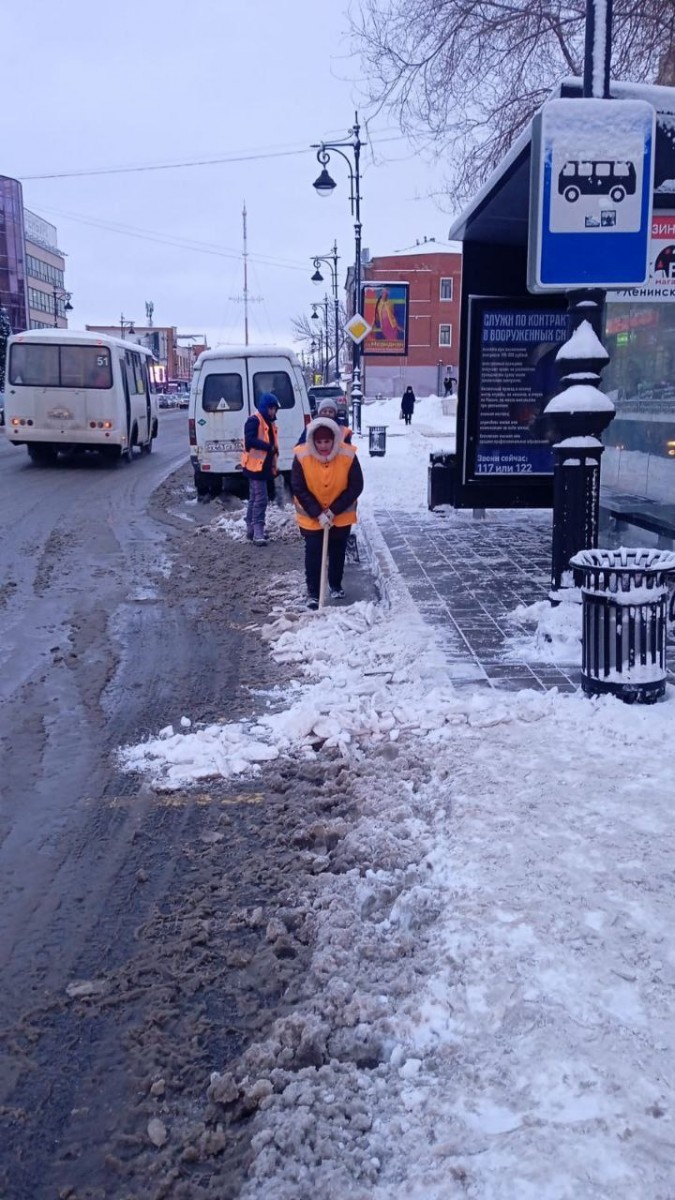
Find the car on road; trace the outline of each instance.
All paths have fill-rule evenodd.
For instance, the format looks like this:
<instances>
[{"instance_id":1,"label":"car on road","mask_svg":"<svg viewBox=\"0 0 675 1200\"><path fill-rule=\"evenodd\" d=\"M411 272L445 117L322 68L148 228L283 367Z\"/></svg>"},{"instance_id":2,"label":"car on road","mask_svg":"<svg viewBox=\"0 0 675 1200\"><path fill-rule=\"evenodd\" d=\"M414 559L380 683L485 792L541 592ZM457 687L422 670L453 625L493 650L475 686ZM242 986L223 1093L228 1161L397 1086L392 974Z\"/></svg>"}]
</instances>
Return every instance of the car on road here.
<instances>
[{"instance_id":1,"label":"car on road","mask_svg":"<svg viewBox=\"0 0 675 1200\"><path fill-rule=\"evenodd\" d=\"M348 425L348 400L343 388L339 383L334 384L314 385L308 389L308 396L312 417L316 416L318 406L321 401L329 399L334 402L337 410L337 424Z\"/></svg>"}]
</instances>

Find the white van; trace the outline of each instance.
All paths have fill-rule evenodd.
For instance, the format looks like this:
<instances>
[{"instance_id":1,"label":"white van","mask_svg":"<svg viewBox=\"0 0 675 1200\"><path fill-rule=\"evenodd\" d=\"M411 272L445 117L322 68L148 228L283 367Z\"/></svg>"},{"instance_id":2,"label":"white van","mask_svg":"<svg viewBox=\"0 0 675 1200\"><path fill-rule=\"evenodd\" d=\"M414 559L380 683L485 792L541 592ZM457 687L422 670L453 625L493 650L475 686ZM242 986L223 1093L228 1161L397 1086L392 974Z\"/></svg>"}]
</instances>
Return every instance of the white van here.
<instances>
[{"instance_id":1,"label":"white van","mask_svg":"<svg viewBox=\"0 0 675 1200\"><path fill-rule=\"evenodd\" d=\"M265 392L274 392L279 402L277 421L279 448L278 470L289 480L294 447L311 418L306 387L298 359L291 350L278 347L247 346L203 351L195 365L188 412L190 452L198 492L218 491L224 481L230 486L243 475L240 463L245 421L255 410L257 399Z\"/></svg>"},{"instance_id":2,"label":"white van","mask_svg":"<svg viewBox=\"0 0 675 1200\"><path fill-rule=\"evenodd\" d=\"M132 460L135 448L149 454L158 431L158 405L150 384L149 366L152 356L149 350L133 342L88 331L59 329L33 330L14 335L8 339L5 398L7 439L15 445L26 445L30 458L38 465L46 466L56 461L59 452L78 450L97 451L111 461Z\"/></svg>"}]
</instances>

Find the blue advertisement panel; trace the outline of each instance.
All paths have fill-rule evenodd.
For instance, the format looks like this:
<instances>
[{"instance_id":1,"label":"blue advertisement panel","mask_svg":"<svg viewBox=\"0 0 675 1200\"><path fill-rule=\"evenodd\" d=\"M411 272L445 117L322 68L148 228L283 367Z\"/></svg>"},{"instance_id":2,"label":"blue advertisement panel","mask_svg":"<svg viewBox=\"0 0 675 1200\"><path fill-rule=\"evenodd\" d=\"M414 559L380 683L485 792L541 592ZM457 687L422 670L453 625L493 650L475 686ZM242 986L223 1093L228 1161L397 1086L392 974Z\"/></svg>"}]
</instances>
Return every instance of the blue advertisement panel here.
<instances>
[{"instance_id":1,"label":"blue advertisement panel","mask_svg":"<svg viewBox=\"0 0 675 1200\"><path fill-rule=\"evenodd\" d=\"M558 389L558 373L555 362L557 350L567 337L567 314L563 311L553 311L546 306L496 298L474 298L470 302L472 375L473 380L470 431L470 453L467 461L468 475L486 481L491 478L509 476L527 477L552 475L552 451L541 427L541 415L548 401Z\"/></svg>"}]
</instances>

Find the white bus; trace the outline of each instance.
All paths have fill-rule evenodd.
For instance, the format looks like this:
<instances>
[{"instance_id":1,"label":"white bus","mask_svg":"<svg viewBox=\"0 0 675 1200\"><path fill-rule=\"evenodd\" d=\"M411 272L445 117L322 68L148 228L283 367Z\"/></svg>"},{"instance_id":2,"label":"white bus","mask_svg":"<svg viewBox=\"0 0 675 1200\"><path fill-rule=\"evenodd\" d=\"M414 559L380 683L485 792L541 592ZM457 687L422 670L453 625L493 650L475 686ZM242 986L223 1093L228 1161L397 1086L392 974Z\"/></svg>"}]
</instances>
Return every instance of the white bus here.
<instances>
[{"instance_id":1,"label":"white bus","mask_svg":"<svg viewBox=\"0 0 675 1200\"><path fill-rule=\"evenodd\" d=\"M5 431L8 440L16 445L25 445L33 462L43 465L52 464L60 451L80 449L99 452L111 461L132 460L136 446L143 453L150 453L158 428L158 400L151 390L148 366L152 352L132 342L89 332L55 329L26 331L8 338L5 392Z\"/></svg>"}]
</instances>

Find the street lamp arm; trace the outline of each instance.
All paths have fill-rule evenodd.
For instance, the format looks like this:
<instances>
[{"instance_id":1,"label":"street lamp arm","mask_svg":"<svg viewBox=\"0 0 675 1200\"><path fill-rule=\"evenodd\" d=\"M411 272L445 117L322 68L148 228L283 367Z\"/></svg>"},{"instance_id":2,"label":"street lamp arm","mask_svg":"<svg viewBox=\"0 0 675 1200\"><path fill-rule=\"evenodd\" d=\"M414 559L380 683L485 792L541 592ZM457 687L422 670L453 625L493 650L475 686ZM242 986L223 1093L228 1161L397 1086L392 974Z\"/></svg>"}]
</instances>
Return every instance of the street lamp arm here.
<instances>
[{"instance_id":1,"label":"street lamp arm","mask_svg":"<svg viewBox=\"0 0 675 1200\"><path fill-rule=\"evenodd\" d=\"M358 188L355 171L358 172L358 166L354 165L348 156L340 147L342 146L349 147L354 151L354 155L357 163L361 144L358 140L354 143L350 142L338 143L322 143L317 152L317 160L324 169L330 160L329 151L339 154L347 164L349 172L350 186L350 204L352 216L358 209L358 204L361 198L358 194Z\"/></svg>"}]
</instances>

